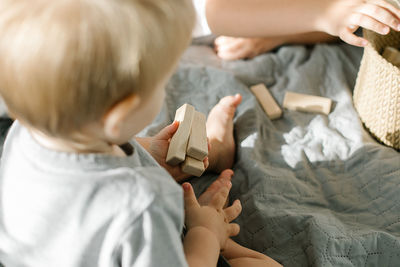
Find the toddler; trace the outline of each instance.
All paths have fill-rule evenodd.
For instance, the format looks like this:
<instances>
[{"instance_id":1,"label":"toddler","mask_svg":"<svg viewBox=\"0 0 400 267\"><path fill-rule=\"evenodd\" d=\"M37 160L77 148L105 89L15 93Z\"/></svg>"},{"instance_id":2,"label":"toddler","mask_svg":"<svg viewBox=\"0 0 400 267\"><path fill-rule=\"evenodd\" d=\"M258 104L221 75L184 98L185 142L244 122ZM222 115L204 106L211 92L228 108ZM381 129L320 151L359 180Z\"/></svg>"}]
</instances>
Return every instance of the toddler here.
<instances>
[{"instance_id":1,"label":"toddler","mask_svg":"<svg viewBox=\"0 0 400 267\"><path fill-rule=\"evenodd\" d=\"M239 226L231 222L240 214L241 206L238 200L228 207L224 207L231 184L232 170L225 170L203 195L197 200L189 183L183 183L187 232L182 244L180 236L184 221L183 191L163 166L178 179L185 178L179 170L165 165L168 141L179 126L176 122L168 126L155 136L131 141L134 136L153 120L159 111L164 99L164 86L174 69L181 54L190 41L194 14L191 2L187 0L2 0L0 6L0 92L12 117L16 119L6 138L0 172L0 260L6 267L23 266L39 267L146 266L216 266L220 250L232 266L280 266L274 260L239 245L228 238L239 233ZM223 98L210 112L207 125L211 147L210 156L203 163L217 172L232 166L234 149L232 117L242 97L238 95Z\"/></svg>"}]
</instances>

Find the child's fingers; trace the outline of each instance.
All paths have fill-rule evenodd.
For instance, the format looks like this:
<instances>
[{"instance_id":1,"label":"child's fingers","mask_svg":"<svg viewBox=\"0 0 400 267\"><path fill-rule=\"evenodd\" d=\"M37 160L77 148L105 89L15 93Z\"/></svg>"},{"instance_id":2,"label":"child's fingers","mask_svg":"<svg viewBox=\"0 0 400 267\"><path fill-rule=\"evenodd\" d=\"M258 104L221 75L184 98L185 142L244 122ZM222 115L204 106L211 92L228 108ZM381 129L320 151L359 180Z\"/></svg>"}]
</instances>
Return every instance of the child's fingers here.
<instances>
[{"instance_id":1,"label":"child's fingers","mask_svg":"<svg viewBox=\"0 0 400 267\"><path fill-rule=\"evenodd\" d=\"M368 43L369 42L365 39L361 37L356 36L351 29L347 28L340 33L339 37L344 41L349 44L356 46L363 47L367 45Z\"/></svg>"},{"instance_id":2,"label":"child's fingers","mask_svg":"<svg viewBox=\"0 0 400 267\"><path fill-rule=\"evenodd\" d=\"M179 122L178 121L174 121L174 122L162 129L156 136L157 139L162 140L169 140L174 135L177 130L179 126Z\"/></svg>"},{"instance_id":3,"label":"child's fingers","mask_svg":"<svg viewBox=\"0 0 400 267\"><path fill-rule=\"evenodd\" d=\"M184 192L184 197L185 209L189 209L195 207L200 207L200 206L195 195L192 186L189 184L191 183L185 183L182 185Z\"/></svg>"},{"instance_id":4,"label":"child's fingers","mask_svg":"<svg viewBox=\"0 0 400 267\"><path fill-rule=\"evenodd\" d=\"M399 30L399 18L397 17L391 12L387 9L373 4L366 3L358 8L356 12L362 15L364 15L372 19L371 22L374 20L378 21L382 25L386 27L390 27L397 31Z\"/></svg>"},{"instance_id":5,"label":"child's fingers","mask_svg":"<svg viewBox=\"0 0 400 267\"><path fill-rule=\"evenodd\" d=\"M229 190L231 186L230 185L228 190L228 187L223 187L216 193L211 201L210 206L211 206L218 210L222 210L225 203L229 194Z\"/></svg>"},{"instance_id":6,"label":"child's fingers","mask_svg":"<svg viewBox=\"0 0 400 267\"><path fill-rule=\"evenodd\" d=\"M233 204L229 207L224 209L225 215L228 221L230 222L238 217L242 210L242 208L241 204L239 200L235 200Z\"/></svg>"},{"instance_id":7,"label":"child's fingers","mask_svg":"<svg viewBox=\"0 0 400 267\"><path fill-rule=\"evenodd\" d=\"M207 169L209 165L209 158L207 157L203 160L204 168Z\"/></svg>"},{"instance_id":8,"label":"child's fingers","mask_svg":"<svg viewBox=\"0 0 400 267\"><path fill-rule=\"evenodd\" d=\"M234 236L238 235L240 231L240 227L239 225L235 223L231 223L230 225L229 223L229 236Z\"/></svg>"},{"instance_id":9,"label":"child's fingers","mask_svg":"<svg viewBox=\"0 0 400 267\"><path fill-rule=\"evenodd\" d=\"M230 181L231 180L233 175L234 175L234 171L230 169L226 169L220 173L219 177L222 177ZM230 185L231 187L231 184Z\"/></svg>"}]
</instances>

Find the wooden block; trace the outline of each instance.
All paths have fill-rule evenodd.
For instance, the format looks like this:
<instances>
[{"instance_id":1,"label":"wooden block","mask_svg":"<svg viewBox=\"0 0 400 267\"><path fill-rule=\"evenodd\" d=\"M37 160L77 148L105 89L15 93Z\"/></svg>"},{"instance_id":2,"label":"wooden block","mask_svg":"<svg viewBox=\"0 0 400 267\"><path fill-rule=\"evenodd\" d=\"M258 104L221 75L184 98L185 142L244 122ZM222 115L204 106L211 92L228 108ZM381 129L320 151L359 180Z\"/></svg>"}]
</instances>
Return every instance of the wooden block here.
<instances>
[{"instance_id":1,"label":"wooden block","mask_svg":"<svg viewBox=\"0 0 400 267\"><path fill-rule=\"evenodd\" d=\"M281 117L282 115L282 111L281 109L272 96L264 84L260 84L253 86L250 88L253 93L254 94L266 113L271 120L273 120Z\"/></svg>"},{"instance_id":2,"label":"wooden block","mask_svg":"<svg viewBox=\"0 0 400 267\"><path fill-rule=\"evenodd\" d=\"M286 92L283 103L283 107L292 110L301 111L306 112L321 113L328 115L330 112L332 104L332 100L328 98L317 96L302 94L291 92Z\"/></svg>"},{"instance_id":3,"label":"wooden block","mask_svg":"<svg viewBox=\"0 0 400 267\"><path fill-rule=\"evenodd\" d=\"M187 146L191 128L192 123L195 111L194 107L188 104L184 104L176 111L175 120L180 122L179 126L177 130L171 139L167 154L166 161L169 164L173 166L179 164L185 160Z\"/></svg>"},{"instance_id":4,"label":"wooden block","mask_svg":"<svg viewBox=\"0 0 400 267\"><path fill-rule=\"evenodd\" d=\"M205 115L200 112L195 111L190 134L187 148L186 155L201 161L208 155L207 135L206 130L206 119Z\"/></svg>"},{"instance_id":5,"label":"wooden block","mask_svg":"<svg viewBox=\"0 0 400 267\"><path fill-rule=\"evenodd\" d=\"M195 176L200 177L203 173L205 170L203 161L198 160L188 156L186 156L186 158L181 167L183 172Z\"/></svg>"},{"instance_id":6,"label":"wooden block","mask_svg":"<svg viewBox=\"0 0 400 267\"><path fill-rule=\"evenodd\" d=\"M386 46L382 55L387 61L391 63L395 66L400 67L400 51L393 47L388 46L387 48Z\"/></svg>"}]
</instances>

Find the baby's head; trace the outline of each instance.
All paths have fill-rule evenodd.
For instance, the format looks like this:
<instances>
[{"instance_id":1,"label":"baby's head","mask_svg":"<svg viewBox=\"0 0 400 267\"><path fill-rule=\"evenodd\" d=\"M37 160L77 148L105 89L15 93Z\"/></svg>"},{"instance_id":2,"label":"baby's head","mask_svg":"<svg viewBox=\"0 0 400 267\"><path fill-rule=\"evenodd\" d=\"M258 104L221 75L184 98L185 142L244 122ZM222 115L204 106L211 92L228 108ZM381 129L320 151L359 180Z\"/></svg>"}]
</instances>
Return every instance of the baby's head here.
<instances>
[{"instance_id":1,"label":"baby's head","mask_svg":"<svg viewBox=\"0 0 400 267\"><path fill-rule=\"evenodd\" d=\"M96 122L104 123L111 132L125 117L136 111L147 118L147 124L160 109L152 106L155 100L159 106L163 86L178 61L179 57L190 41L194 15L191 0L1 0L0 5L0 92L11 114L27 126L53 136L67 137L80 132L88 126ZM128 107L132 109L120 119L118 111ZM139 123L135 129L146 126L144 122Z\"/></svg>"}]
</instances>

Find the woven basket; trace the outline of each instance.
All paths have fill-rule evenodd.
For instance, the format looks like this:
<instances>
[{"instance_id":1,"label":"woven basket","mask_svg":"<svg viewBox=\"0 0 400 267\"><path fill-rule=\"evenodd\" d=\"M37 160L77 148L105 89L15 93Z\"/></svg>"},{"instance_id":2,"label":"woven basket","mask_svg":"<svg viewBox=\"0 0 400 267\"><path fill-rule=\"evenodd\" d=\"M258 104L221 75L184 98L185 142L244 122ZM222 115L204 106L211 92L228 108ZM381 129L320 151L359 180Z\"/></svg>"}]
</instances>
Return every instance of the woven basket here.
<instances>
[{"instance_id":1,"label":"woven basket","mask_svg":"<svg viewBox=\"0 0 400 267\"><path fill-rule=\"evenodd\" d=\"M400 69L390 63L380 55L386 46L391 46L396 48L400 48L400 32L391 31L388 35L380 35L374 32L367 30L363 31L364 36L369 42L368 46L364 48L364 52L355 86L353 98L356 110L365 126L375 138L386 145L394 148L400 151Z\"/></svg>"}]
</instances>

